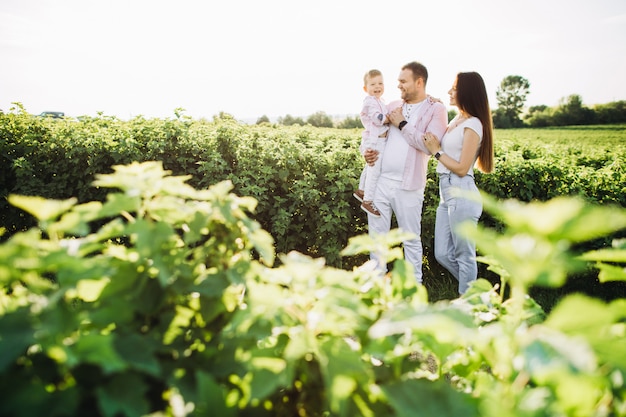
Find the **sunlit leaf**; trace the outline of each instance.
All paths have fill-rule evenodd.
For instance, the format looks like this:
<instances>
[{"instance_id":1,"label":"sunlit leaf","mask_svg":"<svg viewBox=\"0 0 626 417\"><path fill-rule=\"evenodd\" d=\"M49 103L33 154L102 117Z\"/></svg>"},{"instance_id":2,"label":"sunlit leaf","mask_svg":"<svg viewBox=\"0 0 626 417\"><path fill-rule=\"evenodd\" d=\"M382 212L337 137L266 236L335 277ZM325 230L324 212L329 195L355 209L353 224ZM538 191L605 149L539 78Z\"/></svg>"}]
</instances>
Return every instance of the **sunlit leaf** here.
<instances>
[{"instance_id":1,"label":"sunlit leaf","mask_svg":"<svg viewBox=\"0 0 626 417\"><path fill-rule=\"evenodd\" d=\"M616 281L626 281L626 268L605 264L598 264L596 265L600 272L598 276L599 281L603 283L607 282Z\"/></svg>"},{"instance_id":2,"label":"sunlit leaf","mask_svg":"<svg viewBox=\"0 0 626 417\"><path fill-rule=\"evenodd\" d=\"M349 256L364 253L375 253L388 262L403 258L403 252L399 245L406 240L412 239L414 235L404 232L399 229L394 229L384 235L380 236L361 235L350 238L347 247L341 251L341 256Z\"/></svg>"},{"instance_id":3,"label":"sunlit leaf","mask_svg":"<svg viewBox=\"0 0 626 417\"><path fill-rule=\"evenodd\" d=\"M626 263L626 249L619 249L608 248L587 252L581 255L581 259L591 261L613 262L617 262Z\"/></svg>"},{"instance_id":4,"label":"sunlit leaf","mask_svg":"<svg viewBox=\"0 0 626 417\"><path fill-rule=\"evenodd\" d=\"M545 322L545 325L562 331L566 333L587 333L594 334L598 332L602 325L613 322L615 318L614 314L606 306L602 301L585 296L576 294L565 297L553 310Z\"/></svg>"},{"instance_id":5,"label":"sunlit leaf","mask_svg":"<svg viewBox=\"0 0 626 417\"><path fill-rule=\"evenodd\" d=\"M109 279L91 280L83 279L85 280L80 280L77 284L77 293L80 298L87 302L92 302L98 299L101 293L105 286L109 283Z\"/></svg>"},{"instance_id":6,"label":"sunlit leaf","mask_svg":"<svg viewBox=\"0 0 626 417\"><path fill-rule=\"evenodd\" d=\"M626 227L626 210L611 206L598 206L587 203L580 199L569 197L560 197L544 202L522 203L516 200L509 200L502 203L496 202L493 198L485 196L485 208L500 218L510 227L521 232L547 237L552 241L567 240L573 242L580 242L606 235Z\"/></svg>"},{"instance_id":7,"label":"sunlit leaf","mask_svg":"<svg viewBox=\"0 0 626 417\"><path fill-rule=\"evenodd\" d=\"M265 265L270 266L274 264L275 257L274 240L272 236L267 232L261 229L257 229L250 234L249 237L254 247L259 253L260 259Z\"/></svg>"},{"instance_id":8,"label":"sunlit leaf","mask_svg":"<svg viewBox=\"0 0 626 417\"><path fill-rule=\"evenodd\" d=\"M351 349L348 343L341 339L334 338L325 340L321 343L319 352L321 369L328 392L331 410L339 414L341 409L345 407L345 402L347 401L359 384L367 383L368 378L368 368L365 363L361 360L359 352Z\"/></svg>"},{"instance_id":9,"label":"sunlit leaf","mask_svg":"<svg viewBox=\"0 0 626 417\"><path fill-rule=\"evenodd\" d=\"M476 327L472 316L461 309L438 305L424 306L418 311L411 308L396 308L388 312L369 329L369 335L373 338L386 337L412 331L418 334L423 333L431 335L441 342L455 342L461 344L476 337L473 331Z\"/></svg>"},{"instance_id":10,"label":"sunlit leaf","mask_svg":"<svg viewBox=\"0 0 626 417\"><path fill-rule=\"evenodd\" d=\"M140 210L141 200L139 196L131 196L119 193L111 193L107 195L107 199L102 207L101 212L101 217L113 216L117 216L125 212L132 213L136 213Z\"/></svg>"},{"instance_id":11,"label":"sunlit leaf","mask_svg":"<svg viewBox=\"0 0 626 417\"><path fill-rule=\"evenodd\" d=\"M32 196L10 195L8 198L9 203L29 213L40 221L45 221L45 222L57 219L62 214L66 212L76 204L77 200L76 198L72 198L65 200L52 200L41 197Z\"/></svg>"},{"instance_id":12,"label":"sunlit leaf","mask_svg":"<svg viewBox=\"0 0 626 417\"><path fill-rule=\"evenodd\" d=\"M183 306L178 305L176 308L176 314L174 318L170 323L169 327L163 337L163 343L167 345L172 343L175 339L184 332L184 328L188 326L191 319L195 313L194 311L190 309Z\"/></svg>"},{"instance_id":13,"label":"sunlit leaf","mask_svg":"<svg viewBox=\"0 0 626 417\"><path fill-rule=\"evenodd\" d=\"M281 358L271 357L262 357L254 356L249 364L250 371L247 376L251 378L250 385L251 399L264 399L278 388L286 386L290 383L285 372L287 365L287 361Z\"/></svg>"}]
</instances>

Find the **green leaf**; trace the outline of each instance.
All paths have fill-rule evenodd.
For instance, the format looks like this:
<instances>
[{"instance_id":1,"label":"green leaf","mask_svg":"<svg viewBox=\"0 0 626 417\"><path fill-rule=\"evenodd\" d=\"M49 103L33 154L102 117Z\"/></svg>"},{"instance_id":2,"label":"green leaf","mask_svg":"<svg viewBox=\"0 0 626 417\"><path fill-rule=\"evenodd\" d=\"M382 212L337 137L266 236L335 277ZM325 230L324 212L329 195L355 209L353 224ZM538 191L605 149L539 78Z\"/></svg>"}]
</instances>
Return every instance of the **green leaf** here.
<instances>
[{"instance_id":1,"label":"green leaf","mask_svg":"<svg viewBox=\"0 0 626 417\"><path fill-rule=\"evenodd\" d=\"M623 334L623 326L620 322L626 317L626 303L621 299L614 301L608 305L599 300L582 295L576 294L568 296L557 305L545 321L545 325L571 335L579 336L592 346L600 362L606 362L618 367L626 373L626 355L622 354L626 351L626 339Z\"/></svg>"},{"instance_id":2,"label":"green leaf","mask_svg":"<svg viewBox=\"0 0 626 417\"><path fill-rule=\"evenodd\" d=\"M177 304L176 309L176 314L172 321L171 321L168 329L164 335L163 339L163 343L167 345L172 343L175 339L177 337L183 333L184 328L188 327L191 319L195 313L194 310L185 307Z\"/></svg>"},{"instance_id":3,"label":"green leaf","mask_svg":"<svg viewBox=\"0 0 626 417\"><path fill-rule=\"evenodd\" d=\"M406 300L410 299L413 304L420 303L424 304L428 302L428 296L424 286L418 284L415 278L413 265L401 258L394 261L390 277L394 297L398 300Z\"/></svg>"},{"instance_id":4,"label":"green leaf","mask_svg":"<svg viewBox=\"0 0 626 417\"><path fill-rule=\"evenodd\" d=\"M29 213L41 222L48 222L57 219L62 214L66 212L76 204L77 200L76 198L72 198L65 200L56 200L46 199L42 197L13 195L8 196L9 203Z\"/></svg>"},{"instance_id":5,"label":"green leaf","mask_svg":"<svg viewBox=\"0 0 626 417\"><path fill-rule=\"evenodd\" d=\"M626 281L626 268L602 263L600 263L595 265L600 271L598 277L599 281L602 283L613 281Z\"/></svg>"},{"instance_id":6,"label":"green leaf","mask_svg":"<svg viewBox=\"0 0 626 417\"><path fill-rule=\"evenodd\" d=\"M474 238L481 253L489 254L488 258L483 258L483 262L490 264L497 270L504 269L506 272L505 277L515 286L526 288L535 285L554 287L563 285L569 273L584 268L584 263L576 259L568 252L570 245L565 241L554 242L540 234L527 233L513 228L507 229L505 233L496 232L487 228L480 227L472 231L470 236ZM470 228L462 228L469 234Z\"/></svg>"},{"instance_id":7,"label":"green leaf","mask_svg":"<svg viewBox=\"0 0 626 417\"><path fill-rule=\"evenodd\" d=\"M142 371L157 377L161 371L161 366L155 355L155 353L160 345L157 341L151 339L147 336L135 333L124 334L120 332L114 333L114 347L119 356L127 363L129 367L138 371Z\"/></svg>"},{"instance_id":8,"label":"green leaf","mask_svg":"<svg viewBox=\"0 0 626 417\"><path fill-rule=\"evenodd\" d=\"M123 213L136 213L140 211L141 203L141 198L137 195L130 195L118 193L109 193L105 202L100 211L100 217L106 217L117 216Z\"/></svg>"},{"instance_id":9,"label":"green leaf","mask_svg":"<svg viewBox=\"0 0 626 417\"><path fill-rule=\"evenodd\" d=\"M367 235L361 235L350 238L347 247L341 251L341 256L348 256L371 252L378 253L389 262L403 257L403 251L399 248L393 247L399 245L405 240L413 239L414 235L404 232L399 229L394 229L384 235L374 237Z\"/></svg>"},{"instance_id":10,"label":"green leaf","mask_svg":"<svg viewBox=\"0 0 626 417\"><path fill-rule=\"evenodd\" d=\"M434 416L441 417L479 417L480 413L478 400L469 395L458 392L441 380L432 381L411 379L383 385L381 388L398 417Z\"/></svg>"},{"instance_id":11,"label":"green leaf","mask_svg":"<svg viewBox=\"0 0 626 417\"><path fill-rule=\"evenodd\" d=\"M544 325L571 334L586 334L590 336L596 334L605 324L614 322L615 316L613 312L601 301L583 295L575 294L566 297L554 308L546 320Z\"/></svg>"},{"instance_id":12,"label":"green leaf","mask_svg":"<svg viewBox=\"0 0 626 417\"><path fill-rule=\"evenodd\" d=\"M273 266L275 258L274 240L272 236L267 232L261 229L257 229L251 233L248 236L255 249L259 252L260 259L265 265L269 266Z\"/></svg>"},{"instance_id":13,"label":"green leaf","mask_svg":"<svg viewBox=\"0 0 626 417\"><path fill-rule=\"evenodd\" d=\"M566 336L557 332L544 331L537 329L532 335L536 337L528 345L523 347L519 360L524 359L525 367L533 381L540 385L551 385L558 384L561 377L571 373L591 373L597 366L596 358L591 348L584 340Z\"/></svg>"},{"instance_id":14,"label":"green leaf","mask_svg":"<svg viewBox=\"0 0 626 417\"><path fill-rule=\"evenodd\" d=\"M211 415L223 417L235 417L238 410L234 407L227 407L226 402L227 388L217 382L211 373L200 370L195 372L197 387L194 414L200 416L207 415Z\"/></svg>"},{"instance_id":15,"label":"green leaf","mask_svg":"<svg viewBox=\"0 0 626 417\"><path fill-rule=\"evenodd\" d=\"M26 308L22 308L7 315L0 316L0 372L5 372L8 366L13 364L16 359L26 351L29 346L35 343L34 334L34 330L32 327L30 311Z\"/></svg>"},{"instance_id":16,"label":"green leaf","mask_svg":"<svg viewBox=\"0 0 626 417\"><path fill-rule=\"evenodd\" d=\"M87 334L79 337L75 345L67 347L66 350L68 352L69 364L71 366L84 362L90 363L101 367L105 373L111 373L125 369L128 365L118 354L113 345L115 337L111 334L106 335L98 334Z\"/></svg>"},{"instance_id":17,"label":"green leaf","mask_svg":"<svg viewBox=\"0 0 626 417\"><path fill-rule=\"evenodd\" d=\"M140 416L145 415L150 411L148 402L145 397L148 387L141 377L136 374L128 373L114 375L107 384L97 389L99 406L105 417L115 417L120 415L127 416Z\"/></svg>"},{"instance_id":18,"label":"green leaf","mask_svg":"<svg viewBox=\"0 0 626 417\"><path fill-rule=\"evenodd\" d=\"M107 278L96 280L90 280L86 279L80 280L77 284L76 289L78 297L87 302L92 302L97 300L102 292L104 287L111 281Z\"/></svg>"},{"instance_id":19,"label":"green leaf","mask_svg":"<svg viewBox=\"0 0 626 417\"><path fill-rule=\"evenodd\" d=\"M616 262L626 262L626 249L621 249L607 248L598 250L587 252L581 255L581 259L589 261Z\"/></svg>"},{"instance_id":20,"label":"green leaf","mask_svg":"<svg viewBox=\"0 0 626 417\"><path fill-rule=\"evenodd\" d=\"M113 188L117 188L124 191L128 196L139 196L150 197L154 194L149 190L156 190L161 184L161 180L171 171L164 171L162 161L148 161L146 162L133 162L128 165L117 165L113 166L114 172L111 174L101 174L97 175L93 185L97 187Z\"/></svg>"},{"instance_id":21,"label":"green leaf","mask_svg":"<svg viewBox=\"0 0 626 417\"><path fill-rule=\"evenodd\" d=\"M286 346L283 354L285 358L291 362L295 362L312 352L317 352L318 348L318 343L313 335L301 326L292 326L289 332L289 340Z\"/></svg>"},{"instance_id":22,"label":"green leaf","mask_svg":"<svg viewBox=\"0 0 626 417\"><path fill-rule=\"evenodd\" d=\"M598 206L587 203L581 199L569 197L558 197L545 202L534 202L524 204L516 200L510 200L503 202L497 202L491 197L485 196L485 207L500 218L510 227L520 232L540 236L544 236L555 242L562 240L574 242L581 242L610 234L626 227L626 211L622 208L610 206Z\"/></svg>"},{"instance_id":23,"label":"green leaf","mask_svg":"<svg viewBox=\"0 0 626 417\"><path fill-rule=\"evenodd\" d=\"M400 306L386 312L369 330L370 338L379 338L402 334L410 330L418 334L422 333L433 336L441 343L453 343L462 346L476 337L474 320L471 315L457 308L449 307L443 304L424 306L418 309Z\"/></svg>"},{"instance_id":24,"label":"green leaf","mask_svg":"<svg viewBox=\"0 0 626 417\"><path fill-rule=\"evenodd\" d=\"M601 379L594 375L564 374L559 377L555 389L558 400L556 406L565 411L564 415L581 416L592 416L597 414L599 406L604 400L602 397L607 388Z\"/></svg>"},{"instance_id":25,"label":"green leaf","mask_svg":"<svg viewBox=\"0 0 626 417\"><path fill-rule=\"evenodd\" d=\"M623 246L623 242L617 241L613 241L613 247L587 252L581 255L580 259L588 261L596 261L595 267L601 270L598 277L601 283L612 281L626 281L626 267L622 265L613 265L608 263L626 264L626 249L620 246Z\"/></svg>"},{"instance_id":26,"label":"green leaf","mask_svg":"<svg viewBox=\"0 0 626 417\"><path fill-rule=\"evenodd\" d=\"M346 415L347 403L358 386L366 386L374 380L369 368L360 356L360 351L352 349L345 340L336 338L329 338L319 343L319 355L320 365L329 399L330 407L333 412L339 415Z\"/></svg>"},{"instance_id":27,"label":"green leaf","mask_svg":"<svg viewBox=\"0 0 626 417\"><path fill-rule=\"evenodd\" d=\"M273 393L280 387L285 387L289 385L291 376L286 372L287 366L287 361L279 357L259 356L253 356L249 365L250 370L244 380L252 379L249 381L250 387L250 393L251 399L264 399Z\"/></svg>"}]
</instances>

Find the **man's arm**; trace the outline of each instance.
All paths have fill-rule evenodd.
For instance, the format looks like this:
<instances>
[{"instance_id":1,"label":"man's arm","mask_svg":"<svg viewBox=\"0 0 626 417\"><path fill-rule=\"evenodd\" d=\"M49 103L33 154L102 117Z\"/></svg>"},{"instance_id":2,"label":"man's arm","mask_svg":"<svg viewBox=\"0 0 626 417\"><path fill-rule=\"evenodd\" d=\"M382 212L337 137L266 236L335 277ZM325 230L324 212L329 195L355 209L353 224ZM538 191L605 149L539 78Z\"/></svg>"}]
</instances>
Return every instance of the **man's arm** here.
<instances>
[{"instance_id":1,"label":"man's arm","mask_svg":"<svg viewBox=\"0 0 626 417\"><path fill-rule=\"evenodd\" d=\"M402 135L409 145L430 156L430 152L425 145L423 138L425 133L428 132L432 133L441 139L447 128L447 112L445 106L439 102L432 103L433 108L431 110L429 120L425 123L418 123L418 125L406 125L402 130Z\"/></svg>"}]
</instances>

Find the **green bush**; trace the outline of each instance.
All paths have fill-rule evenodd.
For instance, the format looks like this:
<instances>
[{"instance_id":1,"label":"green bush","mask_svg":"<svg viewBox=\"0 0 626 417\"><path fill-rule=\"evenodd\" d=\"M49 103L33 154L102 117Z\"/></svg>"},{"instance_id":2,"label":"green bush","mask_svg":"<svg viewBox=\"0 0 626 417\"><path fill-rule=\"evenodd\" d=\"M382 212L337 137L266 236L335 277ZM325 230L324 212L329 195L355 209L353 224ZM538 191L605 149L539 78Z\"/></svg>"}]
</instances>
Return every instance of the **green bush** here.
<instances>
[{"instance_id":1,"label":"green bush","mask_svg":"<svg viewBox=\"0 0 626 417\"><path fill-rule=\"evenodd\" d=\"M589 205L578 199L555 199L545 203L498 202L485 195L485 208L504 225L501 231L481 227L473 233L490 269L502 276L502 288L479 279L462 299L429 303L426 288L417 286L397 244L404 237L395 230L380 242L363 235L353 238L341 254L349 257L378 247L395 266L385 277L365 266L349 271L326 266L323 258L313 258L294 252L282 256L280 266L274 266L274 241L251 216L257 208L255 198L235 196L228 181L198 190L187 184L191 176L170 176L159 161L116 166L111 174L97 175L94 185L107 192L103 201L52 200L34 196L11 195L8 201L37 218L37 227L14 234L0 245L0 387L3 393L0 415L93 416L411 416L415 415L503 417L552 416L620 416L626 414L626 326L626 302L622 299L607 303L581 295L566 296L548 315L527 295L533 285L559 287L569 273L587 265L598 268L602 281L626 280L626 242L616 240L611 247L579 255L574 245L626 229L626 212L622 207Z\"/></svg>"},{"instance_id":2,"label":"green bush","mask_svg":"<svg viewBox=\"0 0 626 417\"><path fill-rule=\"evenodd\" d=\"M191 175L190 184L195 187L206 188L220 181L231 180L238 194L256 197L259 207L254 217L275 237L278 253L285 253L294 249L313 256L324 256L333 266L343 263L339 253L350 237L363 232L367 220L351 197L363 164L358 155L358 136L354 130L323 129L297 126L245 126L227 117L212 122L183 119L168 120L136 118L127 122L112 118L83 119L79 122L43 120L26 114L7 114L0 116L1 147L8 159L0 188L4 196L13 193L59 199L75 197L81 202L104 199L103 190L88 186L97 174L111 172L111 165L157 160L176 175ZM11 233L33 225L19 210L5 204L2 208L1 223Z\"/></svg>"},{"instance_id":3,"label":"green bush","mask_svg":"<svg viewBox=\"0 0 626 417\"><path fill-rule=\"evenodd\" d=\"M164 168L176 175L190 175L189 184L198 189L205 189L221 181L231 181L235 194L255 197L258 206L252 217L274 237L275 252L282 254L295 250L308 256L324 258L327 265L349 270L365 262L367 254L342 257L339 252L347 245L350 238L367 232L366 217L352 196L364 163L357 150L361 133L359 129L323 129L310 126L243 125L224 113L212 121L191 119L177 113L174 119L147 119L140 117L127 121L105 116L83 118L78 122L67 119L52 120L33 117L23 111L0 115L0 147L5 163L0 165L0 192L3 197L13 194L40 196L53 199L77 198L77 202L104 201L106 189L90 185L98 173L111 173L113 165L147 161L162 161ZM523 201L543 201L563 195L579 196L593 203L626 205L626 146L624 125L550 129L523 129L495 130L496 172L488 175L477 174L477 186L495 197L503 199L513 198ZM433 299L454 298L456 294L454 279L435 261L432 250L435 213L438 195L434 160L429 168L423 215L422 239L424 246L424 281ZM0 202L0 225L7 229L4 239L35 224L32 218L2 198ZM625 290L598 283L593 271L587 271L579 282L590 283L575 288L589 294L614 297ZM500 279L485 268L481 268L480 275L495 283ZM585 243L585 250L607 245L607 238L600 242ZM497 221L485 213L481 223L497 227ZM543 306L549 307L557 297L548 296ZM102 225L101 221L93 224L94 229Z\"/></svg>"}]
</instances>

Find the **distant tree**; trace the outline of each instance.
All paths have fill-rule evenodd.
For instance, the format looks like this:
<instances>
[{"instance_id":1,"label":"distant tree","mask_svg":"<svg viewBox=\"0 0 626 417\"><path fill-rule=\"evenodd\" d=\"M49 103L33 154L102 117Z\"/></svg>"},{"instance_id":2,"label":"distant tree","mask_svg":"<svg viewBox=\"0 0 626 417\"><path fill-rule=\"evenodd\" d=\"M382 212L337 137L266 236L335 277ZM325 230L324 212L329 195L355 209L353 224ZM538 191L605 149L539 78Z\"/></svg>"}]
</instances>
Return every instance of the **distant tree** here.
<instances>
[{"instance_id":1,"label":"distant tree","mask_svg":"<svg viewBox=\"0 0 626 417\"><path fill-rule=\"evenodd\" d=\"M530 107L524 117L525 123L531 127L561 126L574 125L607 124L617 124L626 123L626 101L619 101L603 104L596 105L592 108L584 106L581 96L574 94L560 100L559 105L555 107L550 107L543 105Z\"/></svg>"},{"instance_id":2,"label":"distant tree","mask_svg":"<svg viewBox=\"0 0 626 417\"><path fill-rule=\"evenodd\" d=\"M528 112L528 114L531 114L537 112L543 112L549 109L549 107L545 105L535 105L537 106L533 106L529 107Z\"/></svg>"},{"instance_id":3,"label":"distant tree","mask_svg":"<svg viewBox=\"0 0 626 417\"><path fill-rule=\"evenodd\" d=\"M458 114L456 110L455 109L451 109L449 110L448 111L448 122L450 122Z\"/></svg>"},{"instance_id":4,"label":"distant tree","mask_svg":"<svg viewBox=\"0 0 626 417\"><path fill-rule=\"evenodd\" d=\"M622 100L594 106L594 110L596 115L596 119L597 123L604 124L609 124L626 123L626 101Z\"/></svg>"},{"instance_id":5,"label":"distant tree","mask_svg":"<svg viewBox=\"0 0 626 417\"><path fill-rule=\"evenodd\" d=\"M536 106L531 106L528 110L524 117L526 124L532 127L545 127L550 126L554 124L553 117L553 109L545 105L540 105Z\"/></svg>"},{"instance_id":6,"label":"distant tree","mask_svg":"<svg viewBox=\"0 0 626 417\"><path fill-rule=\"evenodd\" d=\"M301 125L301 126L305 125L305 123L302 118L298 117L294 117L289 114L288 114L284 117L279 117L277 121L278 121L279 124L282 124L286 126L296 125Z\"/></svg>"},{"instance_id":7,"label":"distant tree","mask_svg":"<svg viewBox=\"0 0 626 417\"><path fill-rule=\"evenodd\" d=\"M257 125L259 124L266 123L270 123L270 120L268 116L266 115L264 115L258 118L256 123Z\"/></svg>"},{"instance_id":8,"label":"distant tree","mask_svg":"<svg viewBox=\"0 0 626 417\"><path fill-rule=\"evenodd\" d=\"M319 111L307 117L307 123L313 126L318 127L335 127L332 118L323 111Z\"/></svg>"},{"instance_id":9,"label":"distant tree","mask_svg":"<svg viewBox=\"0 0 626 417\"><path fill-rule=\"evenodd\" d=\"M223 111L220 111L218 114L213 116L213 120L215 121L224 120L235 120L235 117L232 115Z\"/></svg>"},{"instance_id":10,"label":"distant tree","mask_svg":"<svg viewBox=\"0 0 626 417\"><path fill-rule=\"evenodd\" d=\"M339 122L336 127L342 129L353 129L355 128L362 129L363 127L362 123L359 116L353 116L351 117L349 116Z\"/></svg>"},{"instance_id":11,"label":"distant tree","mask_svg":"<svg viewBox=\"0 0 626 417\"><path fill-rule=\"evenodd\" d=\"M554 119L555 125L561 126L572 125L587 125L595 123L594 111L583 105L583 101L581 95L573 94L565 98L561 99L560 103L554 112Z\"/></svg>"},{"instance_id":12,"label":"distant tree","mask_svg":"<svg viewBox=\"0 0 626 417\"><path fill-rule=\"evenodd\" d=\"M509 75L502 80L496 92L496 97L498 104L498 108L494 115L494 126L503 128L505 126L497 126L496 119L504 125L508 124L512 127L521 127L523 124L520 118L527 96L530 91L530 84L528 80L521 76L517 75Z\"/></svg>"},{"instance_id":13,"label":"distant tree","mask_svg":"<svg viewBox=\"0 0 626 417\"><path fill-rule=\"evenodd\" d=\"M513 121L509 115L507 114L505 110L501 108L498 108L492 111L492 116L493 124L494 128L503 129L507 129L515 127Z\"/></svg>"}]
</instances>

